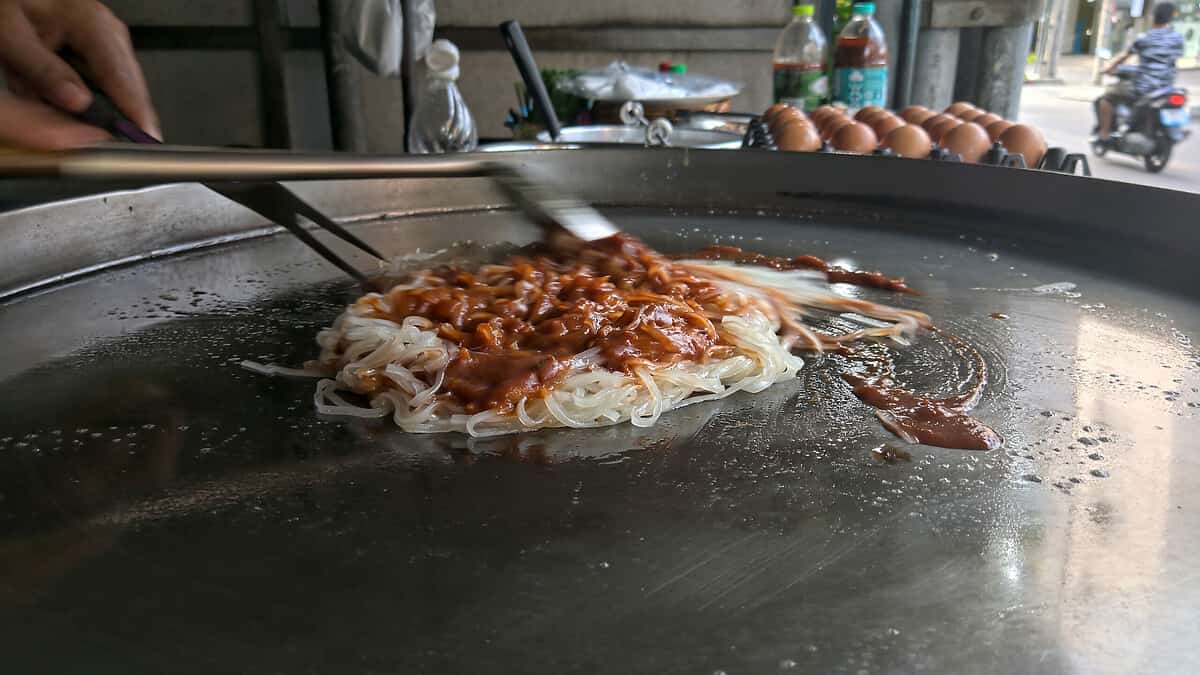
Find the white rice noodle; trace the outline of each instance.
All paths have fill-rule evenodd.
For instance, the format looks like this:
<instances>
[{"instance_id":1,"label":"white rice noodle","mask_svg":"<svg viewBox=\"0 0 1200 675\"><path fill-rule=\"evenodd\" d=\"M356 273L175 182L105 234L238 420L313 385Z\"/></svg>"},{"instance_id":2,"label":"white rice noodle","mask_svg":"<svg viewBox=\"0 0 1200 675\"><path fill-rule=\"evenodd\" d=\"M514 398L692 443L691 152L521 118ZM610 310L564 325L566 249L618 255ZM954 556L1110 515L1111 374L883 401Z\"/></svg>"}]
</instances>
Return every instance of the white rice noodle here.
<instances>
[{"instance_id":1,"label":"white rice noodle","mask_svg":"<svg viewBox=\"0 0 1200 675\"><path fill-rule=\"evenodd\" d=\"M850 306L813 283L811 274L705 263L691 266L704 271L738 299L745 310L722 318L716 325L722 343L734 347L732 357L662 366L637 364L630 375L601 367L597 348L573 356L567 371L546 392L520 400L511 412L486 411L468 415L442 388L446 368L458 346L439 337L432 322L421 317L407 317L400 323L370 317L373 308L387 299L373 294L353 305L317 337L322 350L318 363L336 376L318 381L313 401L320 413L368 418L390 417L405 431L423 433L457 431L476 436L493 436L549 427L591 428L629 421L638 426L651 426L666 412L690 404L723 398L739 391L760 392L774 384L795 377L804 364L779 334L783 320L798 321L798 317L783 317L780 312L798 312L804 307L836 307L842 311L852 311L884 321L855 332L855 338L870 336L902 336L916 330L924 315L853 300ZM346 400L344 392L356 393L365 404Z\"/></svg>"},{"instance_id":2,"label":"white rice noodle","mask_svg":"<svg viewBox=\"0 0 1200 675\"><path fill-rule=\"evenodd\" d=\"M243 360L238 364L243 368L260 375L273 376L298 377L303 378L322 377L327 374L320 370L305 368L292 368L280 366L272 364L264 364L249 360Z\"/></svg>"}]
</instances>

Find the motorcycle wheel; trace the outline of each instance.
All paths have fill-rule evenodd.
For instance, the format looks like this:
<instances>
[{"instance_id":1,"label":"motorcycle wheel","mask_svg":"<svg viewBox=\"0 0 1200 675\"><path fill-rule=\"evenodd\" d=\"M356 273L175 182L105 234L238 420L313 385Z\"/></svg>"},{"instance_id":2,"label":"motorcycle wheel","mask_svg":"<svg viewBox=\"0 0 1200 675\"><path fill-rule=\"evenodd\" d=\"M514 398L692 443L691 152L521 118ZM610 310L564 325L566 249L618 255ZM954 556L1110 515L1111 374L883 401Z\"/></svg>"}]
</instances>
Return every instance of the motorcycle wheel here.
<instances>
[{"instance_id":1,"label":"motorcycle wheel","mask_svg":"<svg viewBox=\"0 0 1200 675\"><path fill-rule=\"evenodd\" d=\"M1162 144L1151 155L1147 155L1143 159L1146 170L1151 173L1159 173L1165 168L1171 156L1172 146L1168 144Z\"/></svg>"}]
</instances>

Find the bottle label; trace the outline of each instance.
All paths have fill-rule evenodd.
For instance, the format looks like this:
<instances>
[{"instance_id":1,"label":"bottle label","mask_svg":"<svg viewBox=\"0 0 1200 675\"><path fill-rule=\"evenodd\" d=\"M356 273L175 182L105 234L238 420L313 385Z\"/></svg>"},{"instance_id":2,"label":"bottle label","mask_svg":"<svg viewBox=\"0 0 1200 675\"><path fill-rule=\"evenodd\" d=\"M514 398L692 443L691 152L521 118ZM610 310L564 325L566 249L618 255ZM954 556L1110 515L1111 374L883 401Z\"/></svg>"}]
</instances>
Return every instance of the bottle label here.
<instances>
[{"instance_id":1,"label":"bottle label","mask_svg":"<svg viewBox=\"0 0 1200 675\"><path fill-rule=\"evenodd\" d=\"M774 68L774 101L799 107L808 113L814 110L825 102L829 92L828 82L825 70L821 67L807 64L775 63Z\"/></svg>"},{"instance_id":2,"label":"bottle label","mask_svg":"<svg viewBox=\"0 0 1200 675\"><path fill-rule=\"evenodd\" d=\"M883 67L857 68L837 67L834 74L834 100L846 105L849 110L854 111L870 105L886 107L888 69Z\"/></svg>"}]
</instances>

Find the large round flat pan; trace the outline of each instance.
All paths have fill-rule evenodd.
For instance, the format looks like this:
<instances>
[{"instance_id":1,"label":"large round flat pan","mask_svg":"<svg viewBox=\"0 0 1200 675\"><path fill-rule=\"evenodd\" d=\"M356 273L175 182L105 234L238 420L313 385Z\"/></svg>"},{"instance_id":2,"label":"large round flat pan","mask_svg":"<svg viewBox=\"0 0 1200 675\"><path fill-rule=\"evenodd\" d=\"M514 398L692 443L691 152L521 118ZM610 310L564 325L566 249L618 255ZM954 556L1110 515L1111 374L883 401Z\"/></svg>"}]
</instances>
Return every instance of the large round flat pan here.
<instances>
[{"instance_id":1,"label":"large round flat pan","mask_svg":"<svg viewBox=\"0 0 1200 675\"><path fill-rule=\"evenodd\" d=\"M457 436L411 436L379 424L319 418L311 408L311 382L261 377L237 367L243 358L297 365L314 354L313 336L353 296L349 284L297 242L191 185L113 194L0 215L0 342L0 643L6 673L414 672L849 672L1197 672L1195 627L1200 619L1200 441L1200 314L1194 289L1197 201L1184 195L1041 173L896 160L749 153L615 152L529 155L608 208L618 223L665 250L680 251L719 241L773 254L811 253L909 278L921 297L842 289L929 312L940 326L974 344L988 361L992 380L976 414L1006 437L1004 450L984 453L910 445L911 462L877 463L870 449L900 446L841 383L837 358L810 358L801 378L761 393L676 411L655 428L547 432L484 442ZM302 184L296 188L390 253L436 250L457 241L525 241L535 236L482 180ZM902 379L922 389L953 389L960 377L945 345L930 335L897 355Z\"/></svg>"}]
</instances>

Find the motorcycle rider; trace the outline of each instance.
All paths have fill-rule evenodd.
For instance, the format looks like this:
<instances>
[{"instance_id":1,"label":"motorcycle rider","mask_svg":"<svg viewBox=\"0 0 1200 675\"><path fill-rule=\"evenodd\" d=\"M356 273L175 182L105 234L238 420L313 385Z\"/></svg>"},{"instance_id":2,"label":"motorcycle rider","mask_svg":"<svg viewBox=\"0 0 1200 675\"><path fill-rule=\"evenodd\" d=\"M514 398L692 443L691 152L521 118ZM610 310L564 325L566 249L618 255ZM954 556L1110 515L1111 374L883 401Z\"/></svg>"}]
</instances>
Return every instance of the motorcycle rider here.
<instances>
[{"instance_id":1,"label":"motorcycle rider","mask_svg":"<svg viewBox=\"0 0 1200 675\"><path fill-rule=\"evenodd\" d=\"M1122 101L1133 101L1149 93L1173 85L1176 75L1176 60L1182 56L1184 48L1184 37L1170 26L1178 9L1173 2L1161 2L1154 6L1152 17L1153 25L1151 30L1139 36L1127 50L1110 64L1104 73L1111 75L1116 73L1116 69L1131 56L1138 55L1138 71L1132 81L1122 81L1109 87L1098 103L1098 139L1102 142L1109 140L1113 130L1115 103Z\"/></svg>"}]
</instances>

